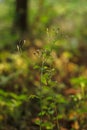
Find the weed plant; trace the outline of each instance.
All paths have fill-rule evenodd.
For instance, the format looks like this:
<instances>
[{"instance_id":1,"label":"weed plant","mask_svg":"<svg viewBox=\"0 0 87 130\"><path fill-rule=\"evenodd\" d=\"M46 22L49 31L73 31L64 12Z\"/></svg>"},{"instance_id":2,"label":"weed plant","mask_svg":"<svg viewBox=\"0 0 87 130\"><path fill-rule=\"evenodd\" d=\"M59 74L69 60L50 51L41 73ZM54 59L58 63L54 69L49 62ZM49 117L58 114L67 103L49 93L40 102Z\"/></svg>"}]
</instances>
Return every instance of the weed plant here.
<instances>
[{"instance_id":1,"label":"weed plant","mask_svg":"<svg viewBox=\"0 0 87 130\"><path fill-rule=\"evenodd\" d=\"M36 125L37 123L40 127L40 130L45 129L49 130L53 130L55 128L58 130L60 130L60 127L58 119L58 106L57 108L58 103L56 99L57 95L55 94L54 89L57 85L57 83L53 78L56 72L54 67L53 64L54 60L52 55L53 49L54 51L55 44L57 39L56 38L54 39L55 34L55 30L50 30L52 31L51 35L51 37L49 32L48 30L47 28L48 43L49 42L47 46L46 46L41 50L37 50L36 52L36 56L37 54L40 60L40 64L39 65L35 65L34 68L39 70L40 74L40 80L39 89L37 94L40 102L40 113L38 114L39 118L39 120L36 120Z\"/></svg>"}]
</instances>

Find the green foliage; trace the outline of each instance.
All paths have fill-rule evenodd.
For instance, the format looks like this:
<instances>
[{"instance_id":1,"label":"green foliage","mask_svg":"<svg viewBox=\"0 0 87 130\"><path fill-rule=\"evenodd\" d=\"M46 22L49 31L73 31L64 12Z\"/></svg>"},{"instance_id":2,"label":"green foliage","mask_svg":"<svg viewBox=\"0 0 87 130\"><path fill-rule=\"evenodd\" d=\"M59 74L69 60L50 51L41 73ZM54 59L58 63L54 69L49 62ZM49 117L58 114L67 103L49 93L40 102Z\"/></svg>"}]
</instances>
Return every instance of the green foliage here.
<instances>
[{"instance_id":1,"label":"green foliage","mask_svg":"<svg viewBox=\"0 0 87 130\"><path fill-rule=\"evenodd\" d=\"M78 102L76 105L77 110L79 114L83 114L81 113L85 114L87 111L86 112L86 107L87 103L86 105L87 93L86 95L87 91L87 87L86 89L87 82L87 78L83 76L82 77L80 76L81 77L71 79L71 82L74 86L75 87L81 91L78 93L74 96L73 95L73 100L76 102Z\"/></svg>"},{"instance_id":2,"label":"green foliage","mask_svg":"<svg viewBox=\"0 0 87 130\"><path fill-rule=\"evenodd\" d=\"M2 118L1 117L0 122L1 124L0 125L3 126L3 122L2 124L1 122L6 121L8 117L11 117L16 123L20 118L21 114L21 110L20 109L23 102L27 100L27 96L23 94L19 95L16 94L12 92L8 92L1 90L0 91L0 115Z\"/></svg>"},{"instance_id":3,"label":"green foliage","mask_svg":"<svg viewBox=\"0 0 87 130\"><path fill-rule=\"evenodd\" d=\"M39 125L40 125L40 130L42 130L44 128L48 130L54 129L55 126L58 130L60 129L59 120L60 114L62 118L66 108L63 108L63 106L64 106L68 103L63 95L55 92L55 88L59 89L58 88L58 84L55 80L55 78L53 81L53 77L56 73L55 69L53 65L54 59L52 56L52 52L53 52L56 40L56 38L54 41L54 38L51 42L51 44L49 40L48 47L47 45L44 49L40 50L39 51L38 57L39 57L41 61L40 65L35 65L34 67L35 69L39 69L40 75L40 79L39 90L37 92L38 96L40 99L40 104L41 110L38 116L40 117L39 123L38 124L37 119L35 123ZM55 37L54 32L52 35L51 33L51 37L53 35L55 39ZM48 36L50 34L48 30L47 31ZM54 123L55 122L57 123Z\"/></svg>"}]
</instances>

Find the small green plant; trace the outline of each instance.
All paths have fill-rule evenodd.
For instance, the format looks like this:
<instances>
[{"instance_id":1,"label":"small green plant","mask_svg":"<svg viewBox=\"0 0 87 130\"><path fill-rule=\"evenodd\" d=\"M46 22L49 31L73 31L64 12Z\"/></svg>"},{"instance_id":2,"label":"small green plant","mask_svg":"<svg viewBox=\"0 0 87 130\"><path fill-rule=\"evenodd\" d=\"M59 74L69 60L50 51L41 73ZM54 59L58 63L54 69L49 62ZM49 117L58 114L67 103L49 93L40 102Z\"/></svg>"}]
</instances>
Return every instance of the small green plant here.
<instances>
[{"instance_id":1,"label":"small green plant","mask_svg":"<svg viewBox=\"0 0 87 130\"><path fill-rule=\"evenodd\" d=\"M58 97L57 96L54 91L55 86L57 86L57 82L53 79L53 75L54 76L56 72L54 67L53 64L54 60L52 56L52 52L55 45L56 40L52 39L52 38L51 36L51 41L50 45L47 45L44 49L40 50L37 50L36 53L38 56L40 60L40 61L39 65L35 65L34 68L39 70L40 74L40 80L39 89L37 95L38 93L38 97L40 101L40 109L41 109L39 114L37 115L41 118L40 119L38 122L36 119L36 125L37 123L40 127L40 130L42 130L44 128L48 130L51 130L56 127L59 130L60 128L58 118L58 110L57 106L58 104L57 100L54 99ZM47 33L49 37L49 33L47 29ZM54 34L53 35L54 37Z\"/></svg>"}]
</instances>

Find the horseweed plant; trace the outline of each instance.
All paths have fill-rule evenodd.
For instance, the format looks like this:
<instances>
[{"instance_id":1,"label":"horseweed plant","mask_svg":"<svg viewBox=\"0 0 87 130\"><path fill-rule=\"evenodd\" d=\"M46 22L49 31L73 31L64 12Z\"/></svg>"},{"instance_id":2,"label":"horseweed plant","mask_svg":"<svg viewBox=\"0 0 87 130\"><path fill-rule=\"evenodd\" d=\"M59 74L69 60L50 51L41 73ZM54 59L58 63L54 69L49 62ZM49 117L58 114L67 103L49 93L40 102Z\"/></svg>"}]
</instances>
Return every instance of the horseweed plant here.
<instances>
[{"instance_id":1,"label":"horseweed plant","mask_svg":"<svg viewBox=\"0 0 87 130\"><path fill-rule=\"evenodd\" d=\"M54 79L53 81L53 76L54 76L56 72L55 73L55 69L53 65L54 59L52 55L53 49L55 45L56 40L54 38L53 41L51 36L51 43L43 49L42 50L38 50L36 51L36 55L38 55L40 62L40 64L39 65L35 65L34 68L39 70L40 74L40 80L39 87L38 96L40 103L40 113L38 114L39 118L39 120L36 120L36 125L37 123L40 127L40 130L44 129L44 128L48 130L53 130L51 129L57 128L59 130L60 128L58 119L58 115L57 104L55 97L56 98L53 88L57 85L57 83ZM48 30L47 31L48 38L50 38L50 36ZM54 34L53 35L54 37ZM50 40L49 41L50 43Z\"/></svg>"}]
</instances>

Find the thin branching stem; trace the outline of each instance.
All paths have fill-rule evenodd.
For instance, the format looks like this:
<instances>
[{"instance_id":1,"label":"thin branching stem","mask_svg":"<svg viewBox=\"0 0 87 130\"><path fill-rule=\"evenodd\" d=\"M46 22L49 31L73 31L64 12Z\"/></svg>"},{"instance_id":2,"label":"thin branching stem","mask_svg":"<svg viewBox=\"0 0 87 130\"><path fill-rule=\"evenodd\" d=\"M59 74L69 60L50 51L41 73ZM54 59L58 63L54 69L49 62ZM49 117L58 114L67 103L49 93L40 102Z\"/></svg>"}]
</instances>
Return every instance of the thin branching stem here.
<instances>
[{"instance_id":1,"label":"thin branching stem","mask_svg":"<svg viewBox=\"0 0 87 130\"><path fill-rule=\"evenodd\" d=\"M43 88L42 81L43 74L44 64L44 58L42 56L41 68L40 81L40 103L41 107L40 105L41 112L40 123L40 130L42 130L42 92L41 94L42 90L42 86Z\"/></svg>"}]
</instances>

